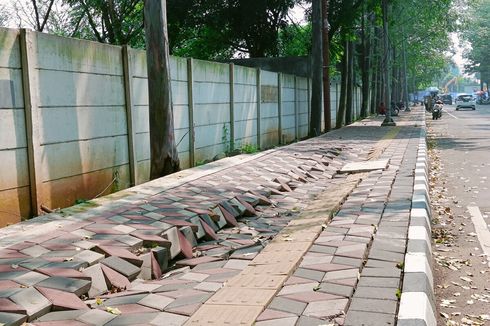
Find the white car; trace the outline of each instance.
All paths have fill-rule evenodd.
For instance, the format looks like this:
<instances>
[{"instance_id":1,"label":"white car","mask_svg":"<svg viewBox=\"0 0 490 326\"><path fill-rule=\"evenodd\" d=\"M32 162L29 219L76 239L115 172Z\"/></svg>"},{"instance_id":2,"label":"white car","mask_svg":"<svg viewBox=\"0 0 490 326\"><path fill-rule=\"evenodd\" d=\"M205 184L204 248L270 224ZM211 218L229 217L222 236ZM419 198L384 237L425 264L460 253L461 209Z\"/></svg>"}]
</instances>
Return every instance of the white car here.
<instances>
[{"instance_id":1,"label":"white car","mask_svg":"<svg viewBox=\"0 0 490 326\"><path fill-rule=\"evenodd\" d=\"M468 108L474 110L476 109L476 98L471 94L462 94L458 95L455 101L456 106L456 110L458 110L464 108Z\"/></svg>"}]
</instances>

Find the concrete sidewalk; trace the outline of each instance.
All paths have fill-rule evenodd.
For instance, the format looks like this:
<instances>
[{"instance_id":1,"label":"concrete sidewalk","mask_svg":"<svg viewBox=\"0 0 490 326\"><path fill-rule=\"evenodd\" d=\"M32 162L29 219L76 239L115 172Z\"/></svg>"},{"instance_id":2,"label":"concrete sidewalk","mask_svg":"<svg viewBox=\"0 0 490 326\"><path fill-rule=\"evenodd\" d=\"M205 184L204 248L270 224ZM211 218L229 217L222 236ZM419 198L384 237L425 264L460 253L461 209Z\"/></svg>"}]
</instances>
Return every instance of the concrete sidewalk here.
<instances>
[{"instance_id":1,"label":"concrete sidewalk","mask_svg":"<svg viewBox=\"0 0 490 326\"><path fill-rule=\"evenodd\" d=\"M423 136L423 110L418 108L399 117L395 128L380 128L382 117L367 119L323 136L253 155L230 158L163 178L95 201L91 209L76 207L0 230L0 324L19 325L26 321L36 325L250 325L394 325L397 320L412 202L417 155ZM349 173L339 171L348 163L359 163L381 161L381 168L363 170L362 164ZM419 320L408 313L405 321Z\"/></svg>"}]
</instances>

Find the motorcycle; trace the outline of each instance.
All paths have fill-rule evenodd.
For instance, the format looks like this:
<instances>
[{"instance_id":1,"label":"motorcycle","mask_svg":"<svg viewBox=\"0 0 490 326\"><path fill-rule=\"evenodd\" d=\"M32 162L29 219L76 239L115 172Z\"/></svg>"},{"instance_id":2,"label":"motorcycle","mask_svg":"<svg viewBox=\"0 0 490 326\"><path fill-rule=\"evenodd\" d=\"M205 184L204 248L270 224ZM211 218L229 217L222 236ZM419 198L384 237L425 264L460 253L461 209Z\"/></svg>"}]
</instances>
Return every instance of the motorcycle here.
<instances>
[{"instance_id":1,"label":"motorcycle","mask_svg":"<svg viewBox=\"0 0 490 326\"><path fill-rule=\"evenodd\" d=\"M398 116L400 111L400 109L396 104L392 102L391 105L391 116Z\"/></svg>"},{"instance_id":2,"label":"motorcycle","mask_svg":"<svg viewBox=\"0 0 490 326\"><path fill-rule=\"evenodd\" d=\"M490 97L488 98L479 97L477 101L477 104L483 105L487 105L490 104Z\"/></svg>"},{"instance_id":3,"label":"motorcycle","mask_svg":"<svg viewBox=\"0 0 490 326\"><path fill-rule=\"evenodd\" d=\"M435 120L440 119L442 116L442 109L443 105L441 104L435 104L433 109L432 112L432 119Z\"/></svg>"}]
</instances>

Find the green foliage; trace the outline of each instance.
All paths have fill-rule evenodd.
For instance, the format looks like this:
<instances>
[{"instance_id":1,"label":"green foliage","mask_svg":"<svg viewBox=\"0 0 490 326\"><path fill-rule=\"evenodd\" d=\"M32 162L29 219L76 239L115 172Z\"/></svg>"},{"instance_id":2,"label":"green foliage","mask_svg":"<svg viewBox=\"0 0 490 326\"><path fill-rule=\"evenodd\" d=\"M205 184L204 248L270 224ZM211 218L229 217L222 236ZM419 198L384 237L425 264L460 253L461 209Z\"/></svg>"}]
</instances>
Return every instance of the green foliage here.
<instances>
[{"instance_id":1,"label":"green foliage","mask_svg":"<svg viewBox=\"0 0 490 326\"><path fill-rule=\"evenodd\" d=\"M66 4L70 6L70 16L69 20L70 24L75 27L70 36L75 37L89 39L105 43L115 44L119 45L128 44L136 48L140 48L144 47L143 12L143 0L125 0L111 1L89 0L65 0ZM63 34L62 30L59 34Z\"/></svg>"},{"instance_id":2,"label":"green foliage","mask_svg":"<svg viewBox=\"0 0 490 326\"><path fill-rule=\"evenodd\" d=\"M242 153L251 154L258 152L258 150L257 146L250 144L243 144L240 148L240 149Z\"/></svg>"},{"instance_id":3,"label":"green foliage","mask_svg":"<svg viewBox=\"0 0 490 326\"><path fill-rule=\"evenodd\" d=\"M312 46L312 39L311 35L312 31L311 23L307 23L309 24L303 26L293 25L289 25L279 31L279 54L284 57L291 56L306 56L310 55Z\"/></svg>"},{"instance_id":4,"label":"green foliage","mask_svg":"<svg viewBox=\"0 0 490 326\"><path fill-rule=\"evenodd\" d=\"M226 124L223 124L222 130L223 132L222 139L221 139L225 146L225 154L228 154L230 151L230 134L228 128Z\"/></svg>"},{"instance_id":5,"label":"green foliage","mask_svg":"<svg viewBox=\"0 0 490 326\"><path fill-rule=\"evenodd\" d=\"M461 20L464 27L464 29L461 35L462 41L467 43L471 46L464 51L464 57L468 60L468 64L465 67L469 73L479 73L482 80L486 81L490 81L490 58L488 54L490 51L489 33L490 27L490 0L480 0L466 11L466 16Z\"/></svg>"},{"instance_id":6,"label":"green foliage","mask_svg":"<svg viewBox=\"0 0 490 326\"><path fill-rule=\"evenodd\" d=\"M397 289L395 294L399 301L401 298L402 293L401 289Z\"/></svg>"},{"instance_id":7,"label":"green foliage","mask_svg":"<svg viewBox=\"0 0 490 326\"><path fill-rule=\"evenodd\" d=\"M181 0L168 0L168 14L168 25L171 52L178 55L191 55L196 58L211 59L229 58L238 51L253 57L275 56L279 55L279 30L287 26L287 15L289 11L299 0L237 0L231 1L213 0L203 1Z\"/></svg>"}]
</instances>

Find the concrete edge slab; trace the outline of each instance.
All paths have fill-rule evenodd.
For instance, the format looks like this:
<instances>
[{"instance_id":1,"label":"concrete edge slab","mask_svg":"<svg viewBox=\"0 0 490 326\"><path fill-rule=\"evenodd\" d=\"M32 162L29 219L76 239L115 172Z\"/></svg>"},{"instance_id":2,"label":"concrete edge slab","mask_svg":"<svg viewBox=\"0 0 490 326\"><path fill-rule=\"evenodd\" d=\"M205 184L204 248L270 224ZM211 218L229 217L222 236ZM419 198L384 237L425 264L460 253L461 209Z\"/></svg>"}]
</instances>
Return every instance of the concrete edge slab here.
<instances>
[{"instance_id":1,"label":"concrete edge slab","mask_svg":"<svg viewBox=\"0 0 490 326\"><path fill-rule=\"evenodd\" d=\"M397 326L414 326L418 325L431 326L436 326L437 322L436 318L434 284L431 261L432 261L431 242L431 212L428 181L428 157L427 152L425 122L420 134L420 141L417 158L416 169L414 177L414 185L408 237L408 249L405 257L403 285L397 321Z\"/></svg>"}]
</instances>

